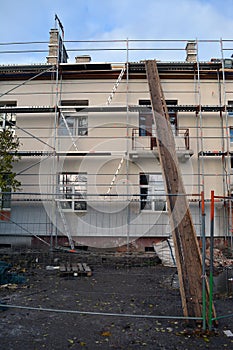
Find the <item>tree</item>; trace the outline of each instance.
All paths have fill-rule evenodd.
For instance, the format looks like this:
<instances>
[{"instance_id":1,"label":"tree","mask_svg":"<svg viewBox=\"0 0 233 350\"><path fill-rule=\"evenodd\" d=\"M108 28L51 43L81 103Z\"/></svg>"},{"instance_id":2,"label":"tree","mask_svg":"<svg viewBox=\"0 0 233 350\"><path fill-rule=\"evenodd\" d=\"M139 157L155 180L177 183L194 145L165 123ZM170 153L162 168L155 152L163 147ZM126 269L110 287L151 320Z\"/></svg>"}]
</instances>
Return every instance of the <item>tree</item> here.
<instances>
[{"instance_id":1,"label":"tree","mask_svg":"<svg viewBox=\"0 0 233 350\"><path fill-rule=\"evenodd\" d=\"M10 196L11 198L10 192L18 190L22 184L16 179L16 174L13 170L13 164L19 160L20 156L18 155L19 141L18 137L14 135L12 130L8 129L4 129L0 131L0 182L1 204L1 209L10 207Z\"/></svg>"}]
</instances>

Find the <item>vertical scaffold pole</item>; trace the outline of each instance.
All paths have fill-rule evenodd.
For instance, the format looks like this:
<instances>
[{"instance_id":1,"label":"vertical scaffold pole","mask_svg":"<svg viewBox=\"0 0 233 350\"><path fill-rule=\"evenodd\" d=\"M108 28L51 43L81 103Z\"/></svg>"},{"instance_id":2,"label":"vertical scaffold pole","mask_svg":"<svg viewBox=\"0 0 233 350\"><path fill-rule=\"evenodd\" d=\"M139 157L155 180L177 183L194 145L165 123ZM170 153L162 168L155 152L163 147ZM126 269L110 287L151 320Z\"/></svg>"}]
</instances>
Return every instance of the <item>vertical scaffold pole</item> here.
<instances>
[{"instance_id":1,"label":"vertical scaffold pole","mask_svg":"<svg viewBox=\"0 0 233 350\"><path fill-rule=\"evenodd\" d=\"M212 189L211 194L211 202L210 221L210 267L209 286L210 290L209 297L209 323L208 321L209 326L209 330L212 330L212 319L213 313L212 315L213 297L213 256L214 248L213 250L214 242L214 192Z\"/></svg>"},{"instance_id":2,"label":"vertical scaffold pole","mask_svg":"<svg viewBox=\"0 0 233 350\"><path fill-rule=\"evenodd\" d=\"M202 236L201 234L202 240L202 303L203 307L202 307L203 327L204 332L206 329L206 270L205 266L206 252L206 245L205 226L205 206L204 195L204 191L202 191L201 194L201 202L202 222Z\"/></svg>"}]
</instances>

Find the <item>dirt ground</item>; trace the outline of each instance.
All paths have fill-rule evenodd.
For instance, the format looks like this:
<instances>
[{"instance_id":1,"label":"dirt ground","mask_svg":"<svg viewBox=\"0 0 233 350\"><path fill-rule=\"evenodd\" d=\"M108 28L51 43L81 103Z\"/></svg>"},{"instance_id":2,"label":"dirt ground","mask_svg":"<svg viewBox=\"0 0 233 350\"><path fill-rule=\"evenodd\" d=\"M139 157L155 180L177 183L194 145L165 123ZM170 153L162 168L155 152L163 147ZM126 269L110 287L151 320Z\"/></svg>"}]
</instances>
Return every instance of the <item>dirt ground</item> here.
<instances>
[{"instance_id":1,"label":"dirt ground","mask_svg":"<svg viewBox=\"0 0 233 350\"><path fill-rule=\"evenodd\" d=\"M193 349L233 349L233 337L228 337L223 330L233 331L232 317L225 317L219 320L218 328L204 334L198 326L188 326L184 320L177 319L177 316L183 316L179 291L174 281L176 269L162 266L153 256L145 255L140 257L130 256L126 257L98 254L83 253L71 255L63 254L43 254L39 253L21 254L0 254L0 260L11 262L18 273L23 273L26 278L26 283L22 284L4 286L0 288L0 301L6 304L6 308L1 308L0 315L0 350L83 349L97 350L112 349L146 349L165 350L174 349L178 350ZM56 266L71 259L75 261L87 262L93 271L92 276L60 276L59 270L48 270L47 266ZM226 316L233 313L233 300L230 294L215 299L215 304L218 316ZM7 305L27 307L25 308L12 308ZM163 317L174 316L169 319ZM143 314L147 317L138 317Z\"/></svg>"}]
</instances>

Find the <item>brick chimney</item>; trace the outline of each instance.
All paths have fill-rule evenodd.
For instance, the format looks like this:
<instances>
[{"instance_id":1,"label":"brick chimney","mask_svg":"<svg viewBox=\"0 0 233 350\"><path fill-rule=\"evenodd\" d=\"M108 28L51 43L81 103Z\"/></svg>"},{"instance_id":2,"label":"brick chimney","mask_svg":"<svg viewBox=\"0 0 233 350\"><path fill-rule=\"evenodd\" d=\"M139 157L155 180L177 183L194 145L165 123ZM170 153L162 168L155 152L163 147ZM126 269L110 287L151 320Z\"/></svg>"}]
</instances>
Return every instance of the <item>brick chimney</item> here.
<instances>
[{"instance_id":1,"label":"brick chimney","mask_svg":"<svg viewBox=\"0 0 233 350\"><path fill-rule=\"evenodd\" d=\"M48 47L49 47L49 54L47 57L47 63L56 65L60 63L67 63L68 55L66 51L65 47L63 43L60 35L58 29L51 29L50 32L50 39Z\"/></svg>"},{"instance_id":2,"label":"brick chimney","mask_svg":"<svg viewBox=\"0 0 233 350\"><path fill-rule=\"evenodd\" d=\"M197 60L197 59L196 42L194 41L188 41L185 49L186 51L186 62L196 62Z\"/></svg>"}]
</instances>

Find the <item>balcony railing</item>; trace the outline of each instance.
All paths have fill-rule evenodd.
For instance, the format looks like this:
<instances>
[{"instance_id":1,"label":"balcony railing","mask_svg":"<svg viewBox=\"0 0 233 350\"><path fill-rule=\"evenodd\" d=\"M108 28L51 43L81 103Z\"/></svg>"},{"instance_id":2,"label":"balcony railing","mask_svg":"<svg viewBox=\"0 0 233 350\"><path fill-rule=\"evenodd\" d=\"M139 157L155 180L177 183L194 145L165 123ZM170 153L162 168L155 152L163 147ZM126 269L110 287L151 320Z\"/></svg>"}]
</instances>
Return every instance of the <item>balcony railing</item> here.
<instances>
[{"instance_id":1,"label":"balcony railing","mask_svg":"<svg viewBox=\"0 0 233 350\"><path fill-rule=\"evenodd\" d=\"M144 151L152 150L156 149L157 145L157 140L156 136L149 135L145 136L140 136L140 129L138 128L133 128L132 131L132 150L137 151L141 150L139 151L146 150ZM185 151L190 149L190 142L189 129L177 129L176 128L174 138L175 136L176 149L180 151L184 150Z\"/></svg>"}]
</instances>

